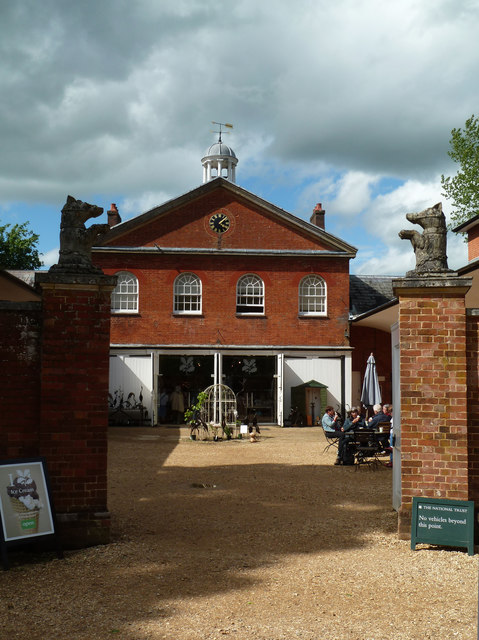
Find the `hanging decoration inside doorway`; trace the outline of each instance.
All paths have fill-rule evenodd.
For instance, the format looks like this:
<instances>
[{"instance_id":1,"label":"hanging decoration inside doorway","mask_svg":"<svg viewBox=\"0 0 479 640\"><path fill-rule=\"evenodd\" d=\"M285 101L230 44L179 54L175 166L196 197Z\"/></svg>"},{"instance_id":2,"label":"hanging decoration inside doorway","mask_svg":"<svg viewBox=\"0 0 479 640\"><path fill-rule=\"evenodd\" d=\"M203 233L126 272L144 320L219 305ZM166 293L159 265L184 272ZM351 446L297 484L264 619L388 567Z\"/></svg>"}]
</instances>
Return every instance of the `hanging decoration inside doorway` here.
<instances>
[{"instance_id":1,"label":"hanging decoration inside doorway","mask_svg":"<svg viewBox=\"0 0 479 640\"><path fill-rule=\"evenodd\" d=\"M243 360L243 364L242 371L246 373L247 374L252 374L256 372L257 372L256 359L254 358L249 358L251 359L244 358Z\"/></svg>"},{"instance_id":2,"label":"hanging decoration inside doorway","mask_svg":"<svg viewBox=\"0 0 479 640\"><path fill-rule=\"evenodd\" d=\"M189 374L193 372L195 369L194 365L193 358L192 356L184 356L180 358L180 363L179 368L181 372L185 374Z\"/></svg>"}]
</instances>

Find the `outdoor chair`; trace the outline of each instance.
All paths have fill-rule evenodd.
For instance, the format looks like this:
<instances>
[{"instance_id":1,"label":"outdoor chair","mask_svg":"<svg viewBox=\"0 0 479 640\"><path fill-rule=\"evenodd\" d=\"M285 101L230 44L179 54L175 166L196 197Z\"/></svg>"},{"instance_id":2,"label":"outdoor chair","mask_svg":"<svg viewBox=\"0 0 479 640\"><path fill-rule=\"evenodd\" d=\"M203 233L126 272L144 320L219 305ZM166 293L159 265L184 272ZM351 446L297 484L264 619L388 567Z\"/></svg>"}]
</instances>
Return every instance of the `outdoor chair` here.
<instances>
[{"instance_id":1,"label":"outdoor chair","mask_svg":"<svg viewBox=\"0 0 479 640\"><path fill-rule=\"evenodd\" d=\"M338 432L328 432L323 429L323 431L327 441L327 443L322 453L326 453L331 447L336 447L337 449L339 445L340 433Z\"/></svg>"},{"instance_id":2,"label":"outdoor chair","mask_svg":"<svg viewBox=\"0 0 479 640\"><path fill-rule=\"evenodd\" d=\"M355 451L354 455L355 461L355 469L357 470L362 466L367 465L369 469L376 470L380 462L377 456L383 450L377 438L377 432L370 429L361 429L354 432L354 437L351 441L350 446L354 447Z\"/></svg>"},{"instance_id":3,"label":"outdoor chair","mask_svg":"<svg viewBox=\"0 0 479 640\"><path fill-rule=\"evenodd\" d=\"M384 421L386 422L382 422L378 423L377 428L378 426L378 431L381 431L381 428L383 433L389 433L391 429L391 423L388 421Z\"/></svg>"},{"instance_id":4,"label":"outdoor chair","mask_svg":"<svg viewBox=\"0 0 479 640\"><path fill-rule=\"evenodd\" d=\"M391 426L390 422L382 422L377 425L377 430L376 435L379 445L382 450L386 450L386 453L389 453L390 449L390 438Z\"/></svg>"}]
</instances>

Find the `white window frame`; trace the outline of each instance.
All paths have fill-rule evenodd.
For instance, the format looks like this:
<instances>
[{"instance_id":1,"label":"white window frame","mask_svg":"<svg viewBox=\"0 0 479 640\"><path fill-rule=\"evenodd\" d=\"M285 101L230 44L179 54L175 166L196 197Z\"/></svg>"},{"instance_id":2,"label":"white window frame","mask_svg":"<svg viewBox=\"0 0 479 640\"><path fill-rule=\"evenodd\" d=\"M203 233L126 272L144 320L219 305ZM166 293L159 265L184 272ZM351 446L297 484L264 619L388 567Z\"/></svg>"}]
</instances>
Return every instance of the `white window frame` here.
<instances>
[{"instance_id":1,"label":"white window frame","mask_svg":"<svg viewBox=\"0 0 479 640\"><path fill-rule=\"evenodd\" d=\"M126 271L120 271L115 274L118 278L117 284L111 295L111 314L134 314L138 313L139 305L139 291L138 280L136 276L130 272Z\"/></svg>"},{"instance_id":2,"label":"white window frame","mask_svg":"<svg viewBox=\"0 0 479 640\"><path fill-rule=\"evenodd\" d=\"M299 284L298 291L299 296L298 307L300 316L327 316L327 288L325 280L320 276L316 274L309 274L303 277Z\"/></svg>"},{"instance_id":3,"label":"white window frame","mask_svg":"<svg viewBox=\"0 0 479 640\"><path fill-rule=\"evenodd\" d=\"M250 273L242 276L238 279L236 290L236 313L239 315L264 315L265 303L264 282L258 275Z\"/></svg>"},{"instance_id":4,"label":"white window frame","mask_svg":"<svg viewBox=\"0 0 479 640\"><path fill-rule=\"evenodd\" d=\"M200 315L202 312L202 284L201 280L196 274L189 272L179 274L175 279L173 289L173 315Z\"/></svg>"}]
</instances>

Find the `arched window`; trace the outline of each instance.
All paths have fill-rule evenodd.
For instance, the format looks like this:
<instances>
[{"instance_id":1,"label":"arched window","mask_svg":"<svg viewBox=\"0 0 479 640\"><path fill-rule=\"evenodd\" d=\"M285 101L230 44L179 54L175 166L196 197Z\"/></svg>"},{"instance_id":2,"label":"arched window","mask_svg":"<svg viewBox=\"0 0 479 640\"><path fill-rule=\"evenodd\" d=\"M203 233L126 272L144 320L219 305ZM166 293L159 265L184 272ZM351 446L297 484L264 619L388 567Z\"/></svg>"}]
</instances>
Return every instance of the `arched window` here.
<instances>
[{"instance_id":1,"label":"arched window","mask_svg":"<svg viewBox=\"0 0 479 640\"><path fill-rule=\"evenodd\" d=\"M176 278L174 284L174 314L200 314L202 310L202 287L200 278L192 273L183 273Z\"/></svg>"},{"instance_id":2,"label":"arched window","mask_svg":"<svg viewBox=\"0 0 479 640\"><path fill-rule=\"evenodd\" d=\"M118 278L116 286L111 295L111 313L138 313L138 279L132 274L126 271L122 271L115 274Z\"/></svg>"},{"instance_id":3,"label":"arched window","mask_svg":"<svg viewBox=\"0 0 479 640\"><path fill-rule=\"evenodd\" d=\"M251 274L242 276L238 281L237 286L237 293L236 312L243 314L264 314L264 285L262 280L257 275Z\"/></svg>"},{"instance_id":4,"label":"arched window","mask_svg":"<svg viewBox=\"0 0 479 640\"><path fill-rule=\"evenodd\" d=\"M316 275L308 275L301 280L299 287L299 315L326 315L327 309L326 283L322 278Z\"/></svg>"}]
</instances>

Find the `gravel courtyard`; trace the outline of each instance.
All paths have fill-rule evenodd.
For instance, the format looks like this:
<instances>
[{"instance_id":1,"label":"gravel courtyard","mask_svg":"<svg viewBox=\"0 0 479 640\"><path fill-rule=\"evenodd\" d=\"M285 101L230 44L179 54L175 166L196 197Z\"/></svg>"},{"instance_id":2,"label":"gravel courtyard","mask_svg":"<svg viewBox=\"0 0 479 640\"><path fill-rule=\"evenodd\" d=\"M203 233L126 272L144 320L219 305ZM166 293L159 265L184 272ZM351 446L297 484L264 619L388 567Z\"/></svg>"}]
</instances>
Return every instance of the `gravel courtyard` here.
<instances>
[{"instance_id":1,"label":"gravel courtyard","mask_svg":"<svg viewBox=\"0 0 479 640\"><path fill-rule=\"evenodd\" d=\"M109 434L109 508L114 518L111 545L66 553L64 561L52 555L11 554L12 568L0 575L0 640L89 640L118 639L216 640L229 636L238 640L372 640L477 639L477 559L462 551L421 547L411 552L409 542L396 539L396 514L391 507L391 470L383 467L376 471L333 466L334 452L322 453L326 443L320 428L286 429L263 427L260 441L192 442L186 428L111 428Z\"/></svg>"}]
</instances>

